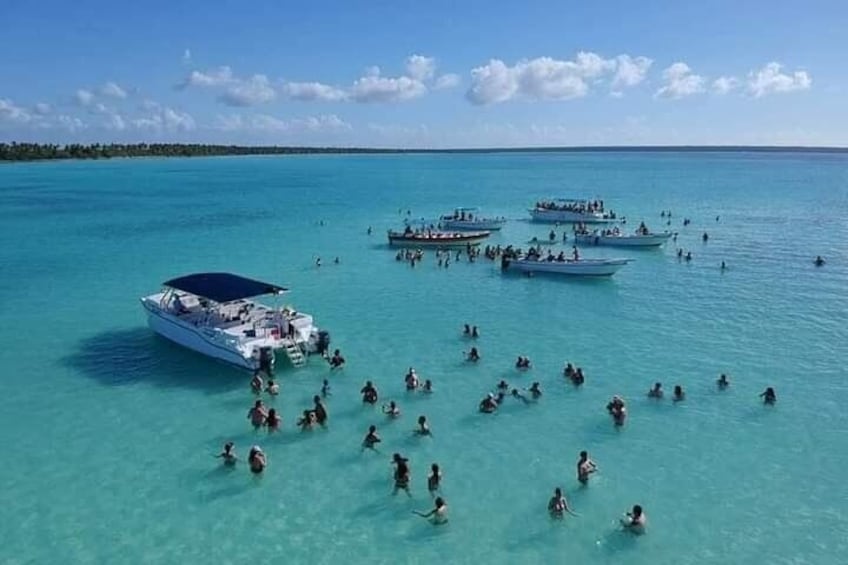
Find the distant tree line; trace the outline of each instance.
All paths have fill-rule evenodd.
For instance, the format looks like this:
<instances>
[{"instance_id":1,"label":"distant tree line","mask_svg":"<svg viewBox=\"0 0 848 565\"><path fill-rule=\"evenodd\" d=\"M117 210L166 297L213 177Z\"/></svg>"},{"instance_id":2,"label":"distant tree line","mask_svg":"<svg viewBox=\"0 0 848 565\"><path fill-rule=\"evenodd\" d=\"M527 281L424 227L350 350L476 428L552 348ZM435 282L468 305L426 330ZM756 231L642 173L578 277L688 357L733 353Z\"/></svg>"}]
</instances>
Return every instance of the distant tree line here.
<instances>
[{"instance_id":1,"label":"distant tree line","mask_svg":"<svg viewBox=\"0 0 848 565\"><path fill-rule=\"evenodd\" d=\"M258 146L240 146L232 145L145 143L131 144L73 144L63 145L11 142L13 143L0 143L0 161L22 161L68 159L100 159L138 157L182 157L205 156L246 155L332 154L367 153L397 153L403 150L355 148Z\"/></svg>"}]
</instances>

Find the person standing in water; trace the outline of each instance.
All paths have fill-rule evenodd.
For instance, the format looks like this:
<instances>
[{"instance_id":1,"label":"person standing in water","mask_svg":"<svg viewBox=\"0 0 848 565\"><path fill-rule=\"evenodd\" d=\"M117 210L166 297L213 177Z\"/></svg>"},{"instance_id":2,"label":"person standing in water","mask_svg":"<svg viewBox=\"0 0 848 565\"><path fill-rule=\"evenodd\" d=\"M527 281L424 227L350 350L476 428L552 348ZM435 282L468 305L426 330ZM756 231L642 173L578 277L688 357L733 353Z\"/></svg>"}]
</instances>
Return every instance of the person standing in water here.
<instances>
[{"instance_id":1,"label":"person standing in water","mask_svg":"<svg viewBox=\"0 0 848 565\"><path fill-rule=\"evenodd\" d=\"M440 496L435 499L435 508L429 512L425 513L418 511L413 511L414 514L429 519L433 525L441 525L447 523L448 520L447 515L447 505L444 499Z\"/></svg>"},{"instance_id":2,"label":"person standing in water","mask_svg":"<svg viewBox=\"0 0 848 565\"><path fill-rule=\"evenodd\" d=\"M640 505L634 505L631 512L627 512L620 522L622 526L625 530L635 534L640 535L644 533L647 522L647 518Z\"/></svg>"},{"instance_id":3,"label":"person standing in water","mask_svg":"<svg viewBox=\"0 0 848 565\"><path fill-rule=\"evenodd\" d=\"M362 450L369 449L376 451L376 445L382 441L377 433L377 429L375 425L371 425L362 443Z\"/></svg>"},{"instance_id":4,"label":"person standing in water","mask_svg":"<svg viewBox=\"0 0 848 565\"><path fill-rule=\"evenodd\" d=\"M255 445L250 449L248 460L251 471L256 474L262 473L267 465L267 460L265 454L259 446Z\"/></svg>"},{"instance_id":5,"label":"person standing in water","mask_svg":"<svg viewBox=\"0 0 848 565\"><path fill-rule=\"evenodd\" d=\"M261 400L256 400L254 406L249 411L247 416L256 430L265 424L268 414Z\"/></svg>"},{"instance_id":6,"label":"person standing in water","mask_svg":"<svg viewBox=\"0 0 848 565\"><path fill-rule=\"evenodd\" d=\"M395 483L393 493L391 494L396 495L399 490L404 490L410 498L411 497L411 493L409 489L411 474L408 464L408 459L403 457L398 453L393 453L393 463L395 466L394 475L393 473Z\"/></svg>"},{"instance_id":7,"label":"person standing in water","mask_svg":"<svg viewBox=\"0 0 848 565\"><path fill-rule=\"evenodd\" d=\"M718 380L716 381L717 383L718 388L722 390L728 387L730 384L726 374L721 374Z\"/></svg>"},{"instance_id":8,"label":"person standing in water","mask_svg":"<svg viewBox=\"0 0 848 565\"><path fill-rule=\"evenodd\" d=\"M414 434L421 436L430 436L432 435L428 425L426 417L422 415L418 419L418 428L414 430Z\"/></svg>"},{"instance_id":9,"label":"person standing in water","mask_svg":"<svg viewBox=\"0 0 848 565\"><path fill-rule=\"evenodd\" d=\"M229 466L234 466L237 461L237 456L234 451L234 443L230 441L225 444L221 453L216 456L216 458L222 458L224 465Z\"/></svg>"},{"instance_id":10,"label":"person standing in water","mask_svg":"<svg viewBox=\"0 0 848 565\"><path fill-rule=\"evenodd\" d=\"M586 450L580 452L577 464L577 478L580 483L584 485L588 484L589 476L597 471L597 465L589 457Z\"/></svg>"},{"instance_id":11,"label":"person standing in water","mask_svg":"<svg viewBox=\"0 0 848 565\"><path fill-rule=\"evenodd\" d=\"M435 495L436 492L440 490L441 473L439 465L434 462L431 466L431 473L428 478L428 490L431 495Z\"/></svg>"},{"instance_id":12,"label":"person standing in water","mask_svg":"<svg viewBox=\"0 0 848 565\"><path fill-rule=\"evenodd\" d=\"M776 402L776 395L775 391L773 387L767 387L764 392L759 395L763 400L765 405L774 405Z\"/></svg>"},{"instance_id":13,"label":"person standing in water","mask_svg":"<svg viewBox=\"0 0 848 565\"><path fill-rule=\"evenodd\" d=\"M556 487L553 495L549 501L548 506L548 511L551 517L555 519L563 519L565 512L576 516L569 506L565 497L564 496L560 487Z\"/></svg>"}]
</instances>

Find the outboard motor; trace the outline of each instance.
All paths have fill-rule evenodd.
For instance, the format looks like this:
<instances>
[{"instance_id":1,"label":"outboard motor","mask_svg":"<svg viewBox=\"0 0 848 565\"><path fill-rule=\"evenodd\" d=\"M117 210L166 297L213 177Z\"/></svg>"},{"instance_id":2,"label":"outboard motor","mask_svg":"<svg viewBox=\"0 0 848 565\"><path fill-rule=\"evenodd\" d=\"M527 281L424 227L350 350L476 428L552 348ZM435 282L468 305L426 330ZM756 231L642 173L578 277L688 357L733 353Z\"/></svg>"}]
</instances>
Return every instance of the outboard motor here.
<instances>
[{"instance_id":1,"label":"outboard motor","mask_svg":"<svg viewBox=\"0 0 848 565\"><path fill-rule=\"evenodd\" d=\"M259 351L259 370L270 376L273 374L274 355L272 347L261 347Z\"/></svg>"},{"instance_id":2,"label":"outboard motor","mask_svg":"<svg viewBox=\"0 0 848 565\"><path fill-rule=\"evenodd\" d=\"M328 352L330 343L330 335L328 331L322 330L318 332L318 337L316 345L316 351L319 355L324 356Z\"/></svg>"}]
</instances>

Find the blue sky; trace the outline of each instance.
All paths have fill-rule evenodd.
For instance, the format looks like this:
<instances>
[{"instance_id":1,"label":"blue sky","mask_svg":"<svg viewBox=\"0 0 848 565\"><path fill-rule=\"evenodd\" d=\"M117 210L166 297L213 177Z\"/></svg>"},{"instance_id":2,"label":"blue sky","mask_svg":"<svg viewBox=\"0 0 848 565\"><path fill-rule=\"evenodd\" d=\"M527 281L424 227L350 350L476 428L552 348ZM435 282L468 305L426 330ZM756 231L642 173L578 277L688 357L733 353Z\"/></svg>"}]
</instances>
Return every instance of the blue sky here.
<instances>
[{"instance_id":1,"label":"blue sky","mask_svg":"<svg viewBox=\"0 0 848 565\"><path fill-rule=\"evenodd\" d=\"M848 145L848 78L844 58L848 50L848 2L699 1L592 3L588 2L406 1L197 1L133 3L131 2L6 2L0 10L0 32L5 48L0 63L0 140L108 142L160 141L401 147L451 147L652 144L759 144Z\"/></svg>"}]
</instances>

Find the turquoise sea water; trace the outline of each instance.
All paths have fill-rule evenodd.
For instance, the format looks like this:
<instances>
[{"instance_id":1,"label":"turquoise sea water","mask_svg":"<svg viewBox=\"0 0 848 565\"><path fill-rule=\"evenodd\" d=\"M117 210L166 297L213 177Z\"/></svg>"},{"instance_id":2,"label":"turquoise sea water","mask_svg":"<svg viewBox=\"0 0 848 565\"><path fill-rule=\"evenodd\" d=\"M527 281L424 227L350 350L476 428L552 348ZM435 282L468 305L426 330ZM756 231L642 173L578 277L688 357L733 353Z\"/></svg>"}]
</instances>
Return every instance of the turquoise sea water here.
<instances>
[{"instance_id":1,"label":"turquoise sea water","mask_svg":"<svg viewBox=\"0 0 848 565\"><path fill-rule=\"evenodd\" d=\"M848 356L848 163L844 155L630 153L342 156L39 163L0 167L0 296L5 322L0 329L0 443L3 447L0 563L238 563L256 559L289 563L478 562L667 563L842 563L846 562L848 437L846 363ZM344 370L332 375L318 358L301 370L281 367L282 396L271 402L285 418L280 434L254 433L244 415L252 402L247 376L171 344L148 331L138 299L173 275L227 270L292 286L287 301L314 315L349 361ZM637 258L612 279L587 281L505 276L488 260L437 268L432 253L413 270L385 246L385 229L399 225L399 210L430 217L462 204L514 219L492 243L521 243L550 229L524 221L528 204L550 195L600 196L619 213L661 229L660 210L671 209L679 246L694 253L691 264L677 262L674 243L659 251L590 249L584 254ZM508 401L494 417L476 413L477 402L502 378L521 387L540 380L545 394L536 406ZM293 425L325 377L332 381L329 429L300 434ZM451 523L438 529L410 513L432 507L425 480L432 462L440 462ZM230 439L243 459L252 443L263 445L271 464L258 480L243 466L229 473L212 457ZM393 423L358 399L364 380L373 379L385 400L397 399L404 415ZM413 497L391 496L390 455L398 450L412 461ZM614 522L636 502L646 509L649 533L639 538L619 533ZM579 515L553 524L544 509L554 487L561 486ZM644 393L656 380L688 390L685 403L649 402ZM627 398L630 418L622 431L615 431L603 407L614 393ZM480 326L480 364L464 364L463 322ZM585 489L575 480L575 461L586 448L602 469ZM410 365L436 385L431 397L404 392L403 375ZM576 391L560 376L566 359L584 367L586 386ZM359 441L373 422L384 439L380 453L360 453ZM421 440L410 434L418 414L428 415L435 437ZM764 408L756 396L769 384L777 390L777 406ZM511 366L518 354L531 356L535 368L520 375ZM733 386L718 393L713 380L728 372ZM817 253L829 260L823 269L811 265Z\"/></svg>"}]
</instances>

